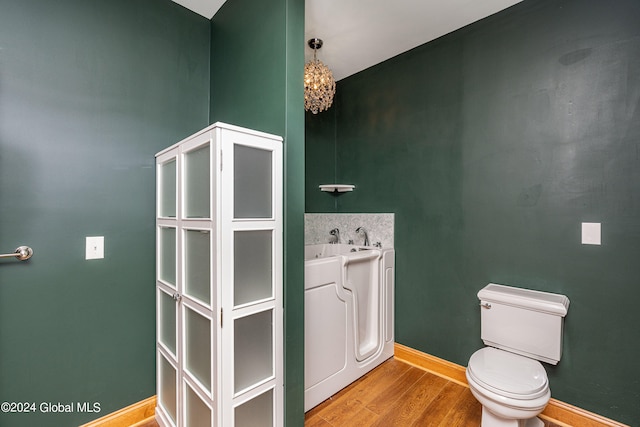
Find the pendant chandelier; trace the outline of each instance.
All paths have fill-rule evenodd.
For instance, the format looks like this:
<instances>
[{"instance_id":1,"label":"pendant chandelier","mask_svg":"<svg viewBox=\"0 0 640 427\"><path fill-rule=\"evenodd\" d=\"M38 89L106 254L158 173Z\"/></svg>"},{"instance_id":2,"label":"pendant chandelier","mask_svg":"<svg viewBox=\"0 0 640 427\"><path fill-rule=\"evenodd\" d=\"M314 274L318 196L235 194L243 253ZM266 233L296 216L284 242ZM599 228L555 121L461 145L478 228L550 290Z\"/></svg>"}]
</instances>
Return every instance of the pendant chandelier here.
<instances>
[{"instance_id":1,"label":"pendant chandelier","mask_svg":"<svg viewBox=\"0 0 640 427\"><path fill-rule=\"evenodd\" d=\"M327 110L331 106L335 92L336 86L331 70L316 58L317 50L321 48L323 44L322 39L314 38L308 41L308 45L314 50L314 58L305 64L304 75L304 103L305 111L310 111L314 114Z\"/></svg>"}]
</instances>

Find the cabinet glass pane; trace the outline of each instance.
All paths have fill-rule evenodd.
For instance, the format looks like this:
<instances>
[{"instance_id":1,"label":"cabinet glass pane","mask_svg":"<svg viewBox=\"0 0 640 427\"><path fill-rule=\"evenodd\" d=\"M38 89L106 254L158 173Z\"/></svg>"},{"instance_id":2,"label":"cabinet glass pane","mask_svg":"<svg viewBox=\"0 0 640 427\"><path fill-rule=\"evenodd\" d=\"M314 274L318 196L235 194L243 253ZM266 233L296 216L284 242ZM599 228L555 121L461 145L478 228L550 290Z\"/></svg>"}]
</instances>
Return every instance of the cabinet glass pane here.
<instances>
[{"instance_id":1,"label":"cabinet glass pane","mask_svg":"<svg viewBox=\"0 0 640 427\"><path fill-rule=\"evenodd\" d=\"M212 416L211 411L209 408L189 386L185 384L185 387L187 391L186 396L186 426L191 427L211 427L211 422Z\"/></svg>"},{"instance_id":2,"label":"cabinet glass pane","mask_svg":"<svg viewBox=\"0 0 640 427\"><path fill-rule=\"evenodd\" d=\"M168 348L169 348L174 355L176 354L176 303L173 297L161 291L159 292L160 298L160 311L159 315L160 319L160 341Z\"/></svg>"},{"instance_id":3,"label":"cabinet glass pane","mask_svg":"<svg viewBox=\"0 0 640 427\"><path fill-rule=\"evenodd\" d=\"M235 427L269 427L273 426L273 390L270 390L235 408Z\"/></svg>"},{"instance_id":4,"label":"cabinet glass pane","mask_svg":"<svg viewBox=\"0 0 640 427\"><path fill-rule=\"evenodd\" d=\"M272 152L265 150L239 145L234 145L234 218L272 218Z\"/></svg>"},{"instance_id":5,"label":"cabinet glass pane","mask_svg":"<svg viewBox=\"0 0 640 427\"><path fill-rule=\"evenodd\" d=\"M189 230L185 232L185 285L187 294L201 300L206 303L210 303L210 273L211 265L210 242L210 232L202 230Z\"/></svg>"},{"instance_id":6,"label":"cabinet glass pane","mask_svg":"<svg viewBox=\"0 0 640 427\"><path fill-rule=\"evenodd\" d=\"M160 201L159 210L159 216L164 217L176 217L176 180L177 172L175 159L165 163L160 166L160 189L159 197Z\"/></svg>"},{"instance_id":7,"label":"cabinet glass pane","mask_svg":"<svg viewBox=\"0 0 640 427\"><path fill-rule=\"evenodd\" d=\"M185 329L186 335L185 339L186 369L204 385L208 391L211 389L211 324L210 320L193 311L185 307Z\"/></svg>"},{"instance_id":8,"label":"cabinet glass pane","mask_svg":"<svg viewBox=\"0 0 640 427\"><path fill-rule=\"evenodd\" d=\"M234 231L234 302L236 306L254 301L272 297L272 230L259 230L257 231Z\"/></svg>"},{"instance_id":9,"label":"cabinet glass pane","mask_svg":"<svg viewBox=\"0 0 640 427\"><path fill-rule=\"evenodd\" d=\"M272 309L264 312L257 313L234 321L234 350L235 370L234 374L235 386L234 391L238 392L259 382L273 376Z\"/></svg>"},{"instance_id":10,"label":"cabinet glass pane","mask_svg":"<svg viewBox=\"0 0 640 427\"><path fill-rule=\"evenodd\" d=\"M162 227L161 226L159 234L160 257L159 262L159 279L175 287L176 279L176 231L174 228Z\"/></svg>"},{"instance_id":11,"label":"cabinet glass pane","mask_svg":"<svg viewBox=\"0 0 640 427\"><path fill-rule=\"evenodd\" d=\"M208 218L210 215L210 147L208 146L186 153L184 165L185 169L185 215L189 218Z\"/></svg>"},{"instance_id":12,"label":"cabinet glass pane","mask_svg":"<svg viewBox=\"0 0 640 427\"><path fill-rule=\"evenodd\" d=\"M160 356L160 390L159 397L161 405L167 412L175 423L177 418L176 413L176 380L176 371L166 359L162 356Z\"/></svg>"}]
</instances>

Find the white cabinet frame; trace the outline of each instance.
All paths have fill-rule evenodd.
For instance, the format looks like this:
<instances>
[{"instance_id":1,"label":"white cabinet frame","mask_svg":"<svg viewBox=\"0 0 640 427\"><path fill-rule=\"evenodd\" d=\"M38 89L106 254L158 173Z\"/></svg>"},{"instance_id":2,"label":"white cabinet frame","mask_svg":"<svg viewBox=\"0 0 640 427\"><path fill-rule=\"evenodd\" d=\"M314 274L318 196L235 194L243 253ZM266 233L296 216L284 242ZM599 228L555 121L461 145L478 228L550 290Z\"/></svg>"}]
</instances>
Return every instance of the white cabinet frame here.
<instances>
[{"instance_id":1,"label":"white cabinet frame","mask_svg":"<svg viewBox=\"0 0 640 427\"><path fill-rule=\"evenodd\" d=\"M157 243L156 264L158 405L156 409L157 422L164 427L191 427L211 415L210 427L228 427L259 423L269 426L282 426L284 417L283 366L283 177L282 141L280 137L220 123L216 123L157 154ZM208 235L209 256L197 257L199 267L193 275L199 282L198 292L202 292L204 258L208 263L208 294L194 295L187 286L189 242L196 242L200 249L208 247L196 232ZM175 313L175 352L163 341ZM206 414L189 423L188 396L198 401L194 414ZM207 331L199 340L189 342L188 317L197 326L193 333ZM170 374L175 371L175 402L171 378L162 378L163 370ZM238 253L247 250L248 259L256 257L255 267ZM175 312L167 312L168 298L175 300ZM201 345L207 338L210 344L196 352L190 345ZM171 232L163 234L166 229L175 229L175 253L172 245ZM194 373L188 367L189 354L195 357ZM162 275L164 271L170 276L175 269L175 284ZM211 356L203 365L201 352ZM210 377L197 373L208 369ZM257 191L248 196L239 192ZM239 346L246 346L250 351L241 351ZM245 210L236 215L239 205ZM171 413L175 403L175 420ZM258 212L254 217L246 212ZM257 244L248 244L253 239Z\"/></svg>"}]
</instances>

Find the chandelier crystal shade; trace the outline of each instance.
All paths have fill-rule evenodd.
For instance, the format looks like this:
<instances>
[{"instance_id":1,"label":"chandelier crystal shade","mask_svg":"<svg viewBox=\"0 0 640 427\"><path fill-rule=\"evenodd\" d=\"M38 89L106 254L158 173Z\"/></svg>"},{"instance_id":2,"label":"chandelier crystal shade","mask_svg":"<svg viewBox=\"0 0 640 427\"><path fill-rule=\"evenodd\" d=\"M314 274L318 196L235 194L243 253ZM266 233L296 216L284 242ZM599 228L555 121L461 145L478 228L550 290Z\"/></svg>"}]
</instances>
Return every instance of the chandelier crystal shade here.
<instances>
[{"instance_id":1,"label":"chandelier crystal shade","mask_svg":"<svg viewBox=\"0 0 640 427\"><path fill-rule=\"evenodd\" d=\"M321 39L313 38L308 41L308 45L314 50L314 58L305 64L304 75L304 103L305 111L310 111L314 114L327 110L332 104L333 98L335 94L336 85L331 70L320 61L316 57L317 50L321 48L323 43Z\"/></svg>"}]
</instances>

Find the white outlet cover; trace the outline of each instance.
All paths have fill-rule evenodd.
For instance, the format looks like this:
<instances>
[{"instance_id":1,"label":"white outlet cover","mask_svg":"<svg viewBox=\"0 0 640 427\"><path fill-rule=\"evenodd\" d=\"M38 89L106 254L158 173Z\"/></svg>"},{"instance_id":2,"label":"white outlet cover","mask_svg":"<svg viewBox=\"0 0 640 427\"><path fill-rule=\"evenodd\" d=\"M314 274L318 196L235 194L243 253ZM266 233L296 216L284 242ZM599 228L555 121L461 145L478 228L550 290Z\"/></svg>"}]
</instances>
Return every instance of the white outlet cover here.
<instances>
[{"instance_id":1,"label":"white outlet cover","mask_svg":"<svg viewBox=\"0 0 640 427\"><path fill-rule=\"evenodd\" d=\"M582 222L582 244L595 245L601 245L601 223L586 223Z\"/></svg>"},{"instance_id":2,"label":"white outlet cover","mask_svg":"<svg viewBox=\"0 0 640 427\"><path fill-rule=\"evenodd\" d=\"M93 259L104 259L104 236L86 236L86 260Z\"/></svg>"}]
</instances>

